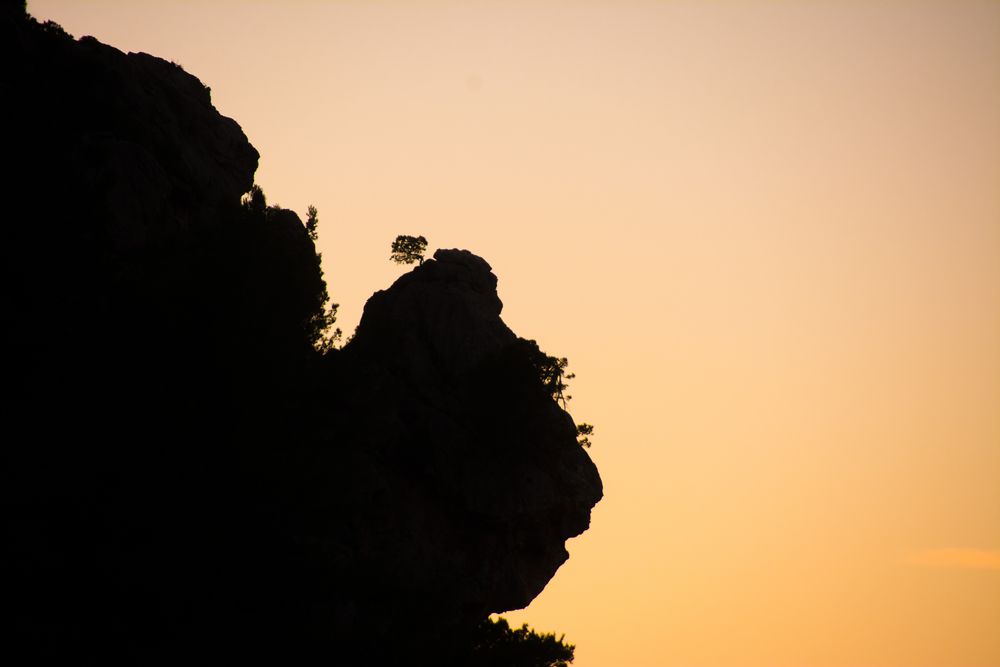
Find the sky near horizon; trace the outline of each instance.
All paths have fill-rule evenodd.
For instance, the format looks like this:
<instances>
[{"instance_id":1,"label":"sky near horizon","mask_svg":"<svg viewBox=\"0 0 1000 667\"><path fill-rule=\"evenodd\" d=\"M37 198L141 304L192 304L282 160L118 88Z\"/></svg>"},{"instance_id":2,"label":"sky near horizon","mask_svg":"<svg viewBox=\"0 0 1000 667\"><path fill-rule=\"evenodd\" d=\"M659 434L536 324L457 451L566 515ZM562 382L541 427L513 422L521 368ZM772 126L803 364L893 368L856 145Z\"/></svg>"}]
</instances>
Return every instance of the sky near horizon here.
<instances>
[{"instance_id":1,"label":"sky near horizon","mask_svg":"<svg viewBox=\"0 0 1000 667\"><path fill-rule=\"evenodd\" d=\"M317 205L326 278L346 332L353 331L366 298L404 271L387 260L396 234L423 234L432 247L465 247L487 259L498 276L505 320L516 333L571 361L574 418L597 426L591 453L604 478L606 497L594 511L591 530L567 544L572 557L530 607L507 617L562 634L577 645L577 667L1000 667L1000 1L981 1L423 2L29 0L30 13L127 51L144 51L177 62L211 88L215 107L237 120L262 156L256 179L271 201L300 212Z\"/></svg>"}]
</instances>

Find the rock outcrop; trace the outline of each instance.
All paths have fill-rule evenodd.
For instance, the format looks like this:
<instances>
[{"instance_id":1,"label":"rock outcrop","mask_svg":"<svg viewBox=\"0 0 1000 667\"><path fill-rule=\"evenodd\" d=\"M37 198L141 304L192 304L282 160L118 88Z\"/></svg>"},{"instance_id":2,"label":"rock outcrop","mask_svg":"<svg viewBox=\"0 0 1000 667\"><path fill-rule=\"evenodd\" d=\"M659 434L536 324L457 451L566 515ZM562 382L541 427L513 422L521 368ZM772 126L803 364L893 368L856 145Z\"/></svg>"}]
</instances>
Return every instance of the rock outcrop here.
<instances>
[{"instance_id":1,"label":"rock outcrop","mask_svg":"<svg viewBox=\"0 0 1000 667\"><path fill-rule=\"evenodd\" d=\"M596 468L576 441L575 425L542 384L525 345L501 320L495 277L486 261L464 250L443 250L370 299L355 336L348 346L321 356L310 343L327 294L313 242L294 213L240 198L251 188L258 156L236 123L214 110L207 87L177 66L145 54L124 54L91 38L74 40L52 24L40 25L17 10L0 12L0 72L13 173L6 192L0 282L5 441L0 480L4 542L0 555L4 646L44 658L174 663L217 659L332 660L341 664L459 664L464 633L488 613L522 607L541 591L567 557L565 541L588 528L591 509L603 493Z\"/></svg>"},{"instance_id":2,"label":"rock outcrop","mask_svg":"<svg viewBox=\"0 0 1000 667\"><path fill-rule=\"evenodd\" d=\"M421 500L406 499L405 506L420 505L439 514L438 520L455 532L435 541L443 547L438 554L426 554L467 586L456 594L462 607L483 614L527 606L567 558L563 542L588 528L591 509L601 497L601 481L593 464L577 442L574 421L539 387L534 368L516 353L518 339L500 319L501 303L496 292L497 280L484 260L464 250L440 250L429 260L368 301L354 340L343 353L371 367L366 376L382 378L382 387L392 387L391 398L380 397L378 402L389 407L392 430L367 446L389 452L420 482ZM428 549L418 546L425 538L420 529L397 534L411 541L414 553ZM431 562L420 567L424 572L435 570ZM428 591L445 583L433 582Z\"/></svg>"}]
</instances>

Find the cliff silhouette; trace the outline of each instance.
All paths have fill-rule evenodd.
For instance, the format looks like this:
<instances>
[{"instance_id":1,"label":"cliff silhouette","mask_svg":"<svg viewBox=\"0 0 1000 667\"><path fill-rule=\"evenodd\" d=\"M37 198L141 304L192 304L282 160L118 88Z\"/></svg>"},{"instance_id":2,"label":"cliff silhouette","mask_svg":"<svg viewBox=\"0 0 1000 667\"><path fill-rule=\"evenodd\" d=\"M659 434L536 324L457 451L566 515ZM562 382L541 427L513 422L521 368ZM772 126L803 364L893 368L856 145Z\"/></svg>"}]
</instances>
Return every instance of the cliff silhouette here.
<instances>
[{"instance_id":1,"label":"cliff silhouette","mask_svg":"<svg viewBox=\"0 0 1000 667\"><path fill-rule=\"evenodd\" d=\"M485 260L465 250L442 250L369 300L353 340L342 349L319 353L314 345L328 295L313 240L296 214L248 197L259 157L236 122L215 111L208 88L176 64L142 53L125 54L90 37L75 40L54 24L36 22L15 2L0 10L0 82L3 92L3 125L9 134L2 253L3 457L0 481L4 537L0 555L4 652L77 663L121 659L147 664L244 659L341 664L467 664L470 638L487 614L523 607L541 591L567 557L564 541L586 530L603 488L596 468L577 442L575 424L541 382L525 344L502 321L495 276Z\"/></svg>"}]
</instances>

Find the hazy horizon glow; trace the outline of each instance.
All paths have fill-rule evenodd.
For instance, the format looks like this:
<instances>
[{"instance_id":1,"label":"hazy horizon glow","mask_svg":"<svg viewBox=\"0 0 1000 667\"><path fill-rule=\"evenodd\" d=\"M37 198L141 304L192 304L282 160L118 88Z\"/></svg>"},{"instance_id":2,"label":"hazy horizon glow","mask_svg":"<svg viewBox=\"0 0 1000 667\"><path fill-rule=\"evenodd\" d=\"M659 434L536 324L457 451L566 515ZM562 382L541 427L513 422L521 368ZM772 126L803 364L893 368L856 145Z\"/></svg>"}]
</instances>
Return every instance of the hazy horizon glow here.
<instances>
[{"instance_id":1,"label":"hazy horizon glow","mask_svg":"<svg viewBox=\"0 0 1000 667\"><path fill-rule=\"evenodd\" d=\"M339 325L351 332L367 297L402 272L387 257L396 234L423 234L433 247L466 247L488 259L499 279L505 320L516 332L571 362L574 417L597 425L592 453L607 487L589 532L567 544L572 558L528 610L507 615L578 644L576 667L997 667L1000 663L1000 178L1000 3L990 1L712 2L143 2L31 0L29 12L128 51L145 51L179 63L211 88L214 105L239 122L262 156L257 178L270 200L303 213L315 203L329 292L342 305Z\"/></svg>"}]
</instances>

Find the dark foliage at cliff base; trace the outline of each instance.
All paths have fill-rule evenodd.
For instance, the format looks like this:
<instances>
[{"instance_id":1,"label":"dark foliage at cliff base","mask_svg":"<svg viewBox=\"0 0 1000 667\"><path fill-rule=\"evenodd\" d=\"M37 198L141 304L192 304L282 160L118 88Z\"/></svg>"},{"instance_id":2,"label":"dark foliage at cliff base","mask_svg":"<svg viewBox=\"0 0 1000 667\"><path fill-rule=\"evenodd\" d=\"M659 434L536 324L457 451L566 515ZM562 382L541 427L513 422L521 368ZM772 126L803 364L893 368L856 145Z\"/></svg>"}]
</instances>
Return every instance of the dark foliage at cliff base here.
<instances>
[{"instance_id":1,"label":"dark foliage at cliff base","mask_svg":"<svg viewBox=\"0 0 1000 667\"><path fill-rule=\"evenodd\" d=\"M477 628L474 643L468 663L472 667L565 667L573 661L575 647L565 643L563 637L558 638L553 634L538 633L525 625L513 630L504 618L484 620Z\"/></svg>"},{"instance_id":2,"label":"dark foliage at cliff base","mask_svg":"<svg viewBox=\"0 0 1000 667\"><path fill-rule=\"evenodd\" d=\"M526 606L566 559L565 540L584 531L602 491L598 472L576 440L576 425L540 381L531 360L515 352L524 344L502 323L495 277L485 261L465 251L442 250L369 300L353 341L339 351L321 342L334 316L314 245L317 221L312 210L305 226L294 212L267 205L262 190L252 190L258 155L236 123L215 111L207 87L177 66L146 54L124 54L89 37L75 41L56 26L37 24L15 3L0 10L0 83L9 175L5 184L0 278L4 445L0 465L0 613L4 653L73 664L124 660L136 665L248 660L286 663L467 665L476 630L487 614Z\"/></svg>"}]
</instances>

